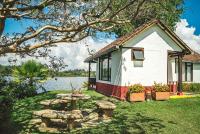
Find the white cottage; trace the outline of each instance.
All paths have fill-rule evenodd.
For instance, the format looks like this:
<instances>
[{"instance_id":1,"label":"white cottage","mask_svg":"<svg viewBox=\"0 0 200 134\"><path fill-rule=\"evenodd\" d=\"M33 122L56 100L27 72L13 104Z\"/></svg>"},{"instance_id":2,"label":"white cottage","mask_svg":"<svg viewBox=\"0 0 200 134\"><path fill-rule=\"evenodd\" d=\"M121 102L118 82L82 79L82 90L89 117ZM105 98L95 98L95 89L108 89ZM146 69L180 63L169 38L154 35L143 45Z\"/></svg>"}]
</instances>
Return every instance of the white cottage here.
<instances>
[{"instance_id":1,"label":"white cottage","mask_svg":"<svg viewBox=\"0 0 200 134\"><path fill-rule=\"evenodd\" d=\"M90 67L90 63L96 63L96 78L91 79L89 74L89 80L90 84L95 84L96 91L107 95L116 97L120 99L125 99L128 88L130 85L138 83L142 84L147 90L151 90L154 82L160 83L171 84L171 89L175 91L177 87L179 93L181 93L182 86L182 81L189 81L200 82L200 64L198 63L200 60L200 56L192 51L177 35L168 28L163 23L158 20L153 20L143 25L136 29L132 32L120 38L103 48L93 55L87 58L84 62L88 62ZM188 56L184 58L185 55L190 55ZM193 61L190 60L193 58Z\"/></svg>"}]
</instances>

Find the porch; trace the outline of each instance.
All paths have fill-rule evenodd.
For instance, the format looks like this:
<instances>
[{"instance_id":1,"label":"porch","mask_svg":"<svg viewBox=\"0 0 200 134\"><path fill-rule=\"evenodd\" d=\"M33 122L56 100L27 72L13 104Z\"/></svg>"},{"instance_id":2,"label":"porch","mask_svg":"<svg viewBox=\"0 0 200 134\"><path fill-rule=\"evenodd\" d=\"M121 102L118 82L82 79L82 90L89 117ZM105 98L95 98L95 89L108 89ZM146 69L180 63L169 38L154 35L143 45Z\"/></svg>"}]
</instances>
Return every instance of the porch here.
<instances>
[{"instance_id":1,"label":"porch","mask_svg":"<svg viewBox=\"0 0 200 134\"><path fill-rule=\"evenodd\" d=\"M182 90L182 80L183 82L182 75L182 70L183 70L182 68L184 52L170 51L168 51L167 66L167 82L170 88L170 92L174 94L181 95L183 95Z\"/></svg>"}]
</instances>

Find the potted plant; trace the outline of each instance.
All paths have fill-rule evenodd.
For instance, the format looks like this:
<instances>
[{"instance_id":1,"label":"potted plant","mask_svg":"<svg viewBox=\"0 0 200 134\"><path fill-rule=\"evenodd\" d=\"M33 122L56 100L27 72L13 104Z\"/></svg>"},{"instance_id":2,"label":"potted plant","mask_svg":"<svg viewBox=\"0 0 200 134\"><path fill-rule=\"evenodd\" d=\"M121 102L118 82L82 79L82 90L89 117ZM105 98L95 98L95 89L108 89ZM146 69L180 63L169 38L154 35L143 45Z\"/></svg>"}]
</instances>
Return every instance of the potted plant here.
<instances>
[{"instance_id":1,"label":"potted plant","mask_svg":"<svg viewBox=\"0 0 200 134\"><path fill-rule=\"evenodd\" d=\"M144 88L141 84L135 84L133 85L128 87L128 98L130 102L145 101L145 97Z\"/></svg>"},{"instance_id":2,"label":"potted plant","mask_svg":"<svg viewBox=\"0 0 200 134\"><path fill-rule=\"evenodd\" d=\"M72 91L72 95L70 96L75 97L83 97L85 95L83 94L82 93L81 88L77 89L73 87L72 83L70 83L71 85Z\"/></svg>"},{"instance_id":3,"label":"potted plant","mask_svg":"<svg viewBox=\"0 0 200 134\"><path fill-rule=\"evenodd\" d=\"M154 82L152 94L153 99L156 100L168 100L170 96L169 90L169 86L166 84L158 83Z\"/></svg>"}]
</instances>

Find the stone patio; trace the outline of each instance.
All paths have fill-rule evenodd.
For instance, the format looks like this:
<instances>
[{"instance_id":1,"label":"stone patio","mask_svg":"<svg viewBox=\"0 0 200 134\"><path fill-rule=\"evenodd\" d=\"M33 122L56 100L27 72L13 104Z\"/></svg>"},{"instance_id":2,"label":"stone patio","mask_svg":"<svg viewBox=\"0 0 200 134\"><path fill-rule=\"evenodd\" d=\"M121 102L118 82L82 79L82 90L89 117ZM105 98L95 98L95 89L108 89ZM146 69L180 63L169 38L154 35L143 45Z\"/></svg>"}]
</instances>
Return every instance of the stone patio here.
<instances>
[{"instance_id":1,"label":"stone patio","mask_svg":"<svg viewBox=\"0 0 200 134\"><path fill-rule=\"evenodd\" d=\"M59 133L65 131L69 131L73 129L79 129L92 127L96 126L101 123L110 121L111 116L112 118L113 110L117 107L112 103L108 101L102 100L104 101L97 101L96 104L97 107L93 109L72 110L71 111L46 109L41 110L32 112L35 118L36 119L32 119L29 123L29 125L34 127L38 129L40 132L49 133ZM65 104L69 102L65 99L62 99L70 96L68 95L70 94L64 95L66 94L59 94L60 100L59 98L55 99L41 101L40 104L46 106L51 107L51 105L60 104Z\"/></svg>"}]
</instances>

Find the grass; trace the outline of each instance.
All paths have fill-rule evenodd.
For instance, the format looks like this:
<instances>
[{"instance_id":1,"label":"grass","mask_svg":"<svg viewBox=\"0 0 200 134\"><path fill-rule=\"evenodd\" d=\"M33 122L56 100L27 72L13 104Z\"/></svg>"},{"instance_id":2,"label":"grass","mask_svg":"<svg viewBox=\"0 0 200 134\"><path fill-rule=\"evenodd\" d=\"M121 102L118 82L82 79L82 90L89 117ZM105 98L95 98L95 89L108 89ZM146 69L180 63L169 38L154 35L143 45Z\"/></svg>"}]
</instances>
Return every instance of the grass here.
<instances>
[{"instance_id":1,"label":"grass","mask_svg":"<svg viewBox=\"0 0 200 134\"><path fill-rule=\"evenodd\" d=\"M87 134L102 134L106 133L123 134L130 134L134 133L143 134L147 133L149 134L164 133L162 134L178 133L176 134L189 133L196 134L200 133L200 128L199 130L200 122L200 97L194 97L196 98L175 99L171 99L168 101L163 101L141 102L135 103L123 102L113 99L110 100L114 102L117 106L116 110L114 111L114 115L113 120L109 123L100 125L96 127L88 129L73 131L70 133ZM11 112L12 129L9 129L10 131L18 133L25 133L28 127L28 123L31 118L32 120L32 111L38 110L42 108L38 103L42 100L54 98L57 93L63 93L67 91L53 91L45 94L41 94L36 96L17 101L14 105L12 113ZM95 100L108 99L110 98L104 96L93 91L83 91L87 94L91 95L93 97L89 100L80 103L80 108L95 108ZM33 129L30 133L40 133Z\"/></svg>"}]
</instances>

